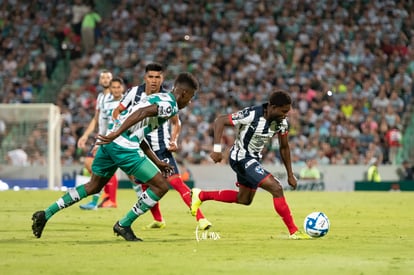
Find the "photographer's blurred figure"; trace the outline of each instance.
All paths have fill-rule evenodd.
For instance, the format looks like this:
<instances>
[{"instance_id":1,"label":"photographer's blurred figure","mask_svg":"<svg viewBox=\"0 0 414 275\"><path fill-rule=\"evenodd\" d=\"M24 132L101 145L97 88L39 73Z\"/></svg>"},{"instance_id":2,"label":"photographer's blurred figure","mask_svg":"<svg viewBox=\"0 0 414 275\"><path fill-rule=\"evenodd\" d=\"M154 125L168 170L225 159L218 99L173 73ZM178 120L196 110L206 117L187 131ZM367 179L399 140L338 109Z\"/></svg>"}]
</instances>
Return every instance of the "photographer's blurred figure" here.
<instances>
[{"instance_id":1,"label":"photographer's blurred figure","mask_svg":"<svg viewBox=\"0 0 414 275\"><path fill-rule=\"evenodd\" d=\"M367 178L366 180L370 182L381 182L381 177L378 171L379 159L374 157L370 159L369 166L367 173Z\"/></svg>"},{"instance_id":2,"label":"photographer's blurred figure","mask_svg":"<svg viewBox=\"0 0 414 275\"><path fill-rule=\"evenodd\" d=\"M310 158L306 160L306 167L303 167L300 171L300 179L303 180L320 180L321 178L321 174L319 170L316 166L317 164L317 160L314 158Z\"/></svg>"},{"instance_id":3,"label":"photographer's blurred figure","mask_svg":"<svg viewBox=\"0 0 414 275\"><path fill-rule=\"evenodd\" d=\"M398 168L396 172L398 176L400 181L413 181L414 179L414 168L412 164L407 160L405 160L402 162L402 166Z\"/></svg>"}]
</instances>

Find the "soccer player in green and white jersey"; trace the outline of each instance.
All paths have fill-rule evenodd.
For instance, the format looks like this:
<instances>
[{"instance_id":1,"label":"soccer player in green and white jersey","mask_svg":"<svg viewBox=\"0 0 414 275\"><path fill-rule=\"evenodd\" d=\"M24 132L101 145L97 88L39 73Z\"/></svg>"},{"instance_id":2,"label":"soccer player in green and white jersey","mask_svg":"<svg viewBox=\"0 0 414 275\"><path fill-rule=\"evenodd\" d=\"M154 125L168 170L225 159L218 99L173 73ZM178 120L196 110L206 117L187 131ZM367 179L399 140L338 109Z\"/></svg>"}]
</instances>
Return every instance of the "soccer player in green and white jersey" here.
<instances>
[{"instance_id":1,"label":"soccer player in green and white jersey","mask_svg":"<svg viewBox=\"0 0 414 275\"><path fill-rule=\"evenodd\" d=\"M168 191L168 182L162 174L160 168L166 173L170 172L171 166L157 158L144 139L145 135L149 133L164 123L170 118L177 114L179 110L187 106L193 97L199 86L197 79L191 73L180 73L174 81L174 87L171 93L155 94L151 95L128 111L118 129L106 136L99 135L100 143L96 156L92 165L92 176L89 182L70 190L45 210L37 211L31 216L33 221L32 228L33 234L38 238L40 238L47 221L56 213L90 195L98 192L104 187L115 172L119 168L128 175L132 175L137 179L149 186L147 190L141 194L137 202L123 218L116 222L113 228L114 233L121 236L128 241L142 241L134 233L131 228L132 223L140 216L146 212L160 200Z\"/></svg>"},{"instance_id":2,"label":"soccer player in green and white jersey","mask_svg":"<svg viewBox=\"0 0 414 275\"><path fill-rule=\"evenodd\" d=\"M180 195L184 203L189 207L191 202L190 189L182 179L178 166L173 154L178 148L177 142L181 129L181 122L178 115L169 119L169 123L166 123L146 136L146 140L158 158L170 164L174 169L173 173L169 175L167 179L171 187L175 189ZM120 112L130 108L134 105L139 103L140 100L151 94L158 93L169 93L163 88L164 74L163 66L158 63L154 62L148 64L145 69L144 83L129 89L117 108L113 112L113 116L117 119ZM164 228L166 224L160 209L159 202L154 206L150 210L154 220L144 228L148 229ZM200 230L208 230L213 224L206 219L200 208L195 215ZM139 196L147 187L146 185L134 180L133 188Z\"/></svg>"}]
</instances>

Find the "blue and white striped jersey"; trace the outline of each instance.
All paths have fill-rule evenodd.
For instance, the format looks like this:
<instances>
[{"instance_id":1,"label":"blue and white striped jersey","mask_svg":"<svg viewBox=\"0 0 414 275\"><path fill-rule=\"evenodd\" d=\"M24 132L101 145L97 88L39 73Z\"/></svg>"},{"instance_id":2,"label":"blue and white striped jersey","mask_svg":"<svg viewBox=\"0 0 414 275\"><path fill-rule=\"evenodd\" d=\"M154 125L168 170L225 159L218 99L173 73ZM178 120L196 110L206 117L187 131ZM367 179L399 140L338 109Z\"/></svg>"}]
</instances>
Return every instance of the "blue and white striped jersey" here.
<instances>
[{"instance_id":1,"label":"blue and white striped jersey","mask_svg":"<svg viewBox=\"0 0 414 275\"><path fill-rule=\"evenodd\" d=\"M169 123L165 123L156 130L146 135L146 139L153 151L166 150L168 149L170 138ZM135 105L139 103L139 101L147 96L145 92L145 84L140 85L132 87L127 92L123 98L120 103L124 108L128 108ZM167 93L170 91L165 90L162 87L160 93Z\"/></svg>"},{"instance_id":2,"label":"blue and white striped jersey","mask_svg":"<svg viewBox=\"0 0 414 275\"><path fill-rule=\"evenodd\" d=\"M275 134L284 135L288 134L288 123L286 118L279 122L273 121L269 124L267 120L264 117L264 111L267 104L266 102L265 104L257 106L248 107L238 112L229 115L229 120L235 127L237 131L236 134L236 140L230 151L230 158L236 161L242 160L247 157L252 157L259 160L263 157L261 153L264 147Z\"/></svg>"}]
</instances>

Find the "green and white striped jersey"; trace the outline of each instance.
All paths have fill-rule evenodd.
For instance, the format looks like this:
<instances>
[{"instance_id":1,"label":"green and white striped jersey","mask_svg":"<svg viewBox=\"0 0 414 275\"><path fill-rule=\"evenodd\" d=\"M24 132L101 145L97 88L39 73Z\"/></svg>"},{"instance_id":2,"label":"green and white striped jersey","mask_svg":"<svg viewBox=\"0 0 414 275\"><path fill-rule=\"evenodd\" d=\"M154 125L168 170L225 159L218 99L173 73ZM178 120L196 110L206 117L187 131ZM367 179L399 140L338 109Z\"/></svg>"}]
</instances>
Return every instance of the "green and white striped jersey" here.
<instances>
[{"instance_id":1,"label":"green and white striped jersey","mask_svg":"<svg viewBox=\"0 0 414 275\"><path fill-rule=\"evenodd\" d=\"M127 109L127 113L123 115L120 115L121 124L133 113L137 110L144 107L154 104L158 105L158 114L152 117L148 117L141 121L137 123L131 127L114 140L114 142L123 147L131 149L138 148L145 135L151 132L156 129L164 123L168 121L168 119L176 115L179 111L177 103L175 98L172 93L156 93L148 96L142 99L138 104L131 107ZM115 131L116 127L112 130Z\"/></svg>"},{"instance_id":2,"label":"green and white striped jersey","mask_svg":"<svg viewBox=\"0 0 414 275\"><path fill-rule=\"evenodd\" d=\"M104 135L107 134L107 121L105 113L105 109L104 102L105 102L111 97L112 97L111 93L105 94L102 92L98 94L95 111L99 111L98 124L98 134Z\"/></svg>"},{"instance_id":3,"label":"green and white striped jersey","mask_svg":"<svg viewBox=\"0 0 414 275\"><path fill-rule=\"evenodd\" d=\"M119 106L120 100L115 100L113 96L111 94L111 96L107 98L103 104L103 107L101 112L103 113L103 117L106 121L107 125L107 132L104 134L109 134L113 129L115 124L113 119L112 116L113 111ZM127 114L126 110L122 112Z\"/></svg>"}]
</instances>

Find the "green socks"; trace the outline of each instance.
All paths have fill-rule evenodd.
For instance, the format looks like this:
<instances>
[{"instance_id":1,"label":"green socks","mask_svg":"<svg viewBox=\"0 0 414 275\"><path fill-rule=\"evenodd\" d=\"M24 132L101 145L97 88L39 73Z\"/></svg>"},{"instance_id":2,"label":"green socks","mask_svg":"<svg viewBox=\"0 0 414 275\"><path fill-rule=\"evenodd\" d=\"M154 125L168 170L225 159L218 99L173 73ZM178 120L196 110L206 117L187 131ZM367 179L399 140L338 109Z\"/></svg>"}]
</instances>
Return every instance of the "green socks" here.
<instances>
[{"instance_id":1,"label":"green socks","mask_svg":"<svg viewBox=\"0 0 414 275\"><path fill-rule=\"evenodd\" d=\"M138 201L126 215L119 222L121 226L130 226L138 217L146 212L156 204L160 199L156 194L155 195L149 187L147 190L140 195ZM80 185L74 189L71 189L55 202L48 207L45 211L46 215L46 220L48 220L56 213L62 209L66 208L70 206L84 198L88 196L86 191L84 185ZM94 203L96 196L96 203L99 198L99 194L95 194L93 200Z\"/></svg>"},{"instance_id":2,"label":"green socks","mask_svg":"<svg viewBox=\"0 0 414 275\"><path fill-rule=\"evenodd\" d=\"M60 198L54 203L48 207L45 211L46 215L46 220L50 219L53 215L62 209L70 206L80 200L88 196L87 195L87 194L83 184L73 189L71 189Z\"/></svg>"},{"instance_id":3,"label":"green socks","mask_svg":"<svg viewBox=\"0 0 414 275\"><path fill-rule=\"evenodd\" d=\"M149 188L144 192L142 193L138 200L138 201L126 215L120 221L119 219L119 224L122 226L131 226L131 225L138 217L146 212L156 204L160 199L157 195L154 194L150 188Z\"/></svg>"}]
</instances>

